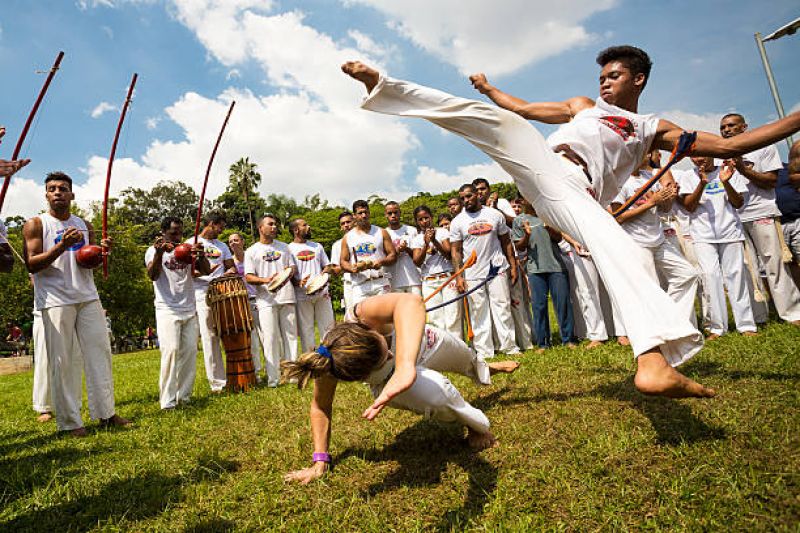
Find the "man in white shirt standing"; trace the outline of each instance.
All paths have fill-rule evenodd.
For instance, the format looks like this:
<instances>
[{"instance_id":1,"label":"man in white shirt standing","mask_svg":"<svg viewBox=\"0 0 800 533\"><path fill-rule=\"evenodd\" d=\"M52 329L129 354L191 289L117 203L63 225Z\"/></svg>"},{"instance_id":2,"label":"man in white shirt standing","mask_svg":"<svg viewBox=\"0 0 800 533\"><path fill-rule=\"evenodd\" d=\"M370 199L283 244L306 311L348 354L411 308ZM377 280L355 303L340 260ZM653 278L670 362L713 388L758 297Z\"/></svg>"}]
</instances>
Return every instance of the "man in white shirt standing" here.
<instances>
[{"instance_id":1,"label":"man in white shirt standing","mask_svg":"<svg viewBox=\"0 0 800 533\"><path fill-rule=\"evenodd\" d=\"M733 164L729 163L722 167L715 167L711 157L692 157L696 169L694 173L679 174L680 203L690 215L690 228L698 260L705 280L704 287L708 291L710 304L709 340L715 339L728 332L728 313L725 301L726 288L738 331L747 336L756 335L756 327L747 285L746 268L744 262L744 234L737 210L744 205L748 187L743 178L734 171Z\"/></svg>"},{"instance_id":2,"label":"man in white shirt standing","mask_svg":"<svg viewBox=\"0 0 800 533\"><path fill-rule=\"evenodd\" d=\"M341 251L343 238L352 227L353 223L353 216L351 212L347 211L343 211L338 218L339 224L343 237L333 243L331 249L330 262L332 275L342 275L343 295L343 302L340 302L344 310L349 309L352 305L352 274L343 270L340 264Z\"/></svg>"},{"instance_id":3,"label":"man in white shirt standing","mask_svg":"<svg viewBox=\"0 0 800 533\"><path fill-rule=\"evenodd\" d=\"M280 381L280 360L296 361L297 357L297 322L295 305L296 301L295 292L291 279L298 270L294 257L286 244L276 239L279 229L278 217L267 213L258 223L260 239L245 251L245 280L257 288L256 302L261 327L262 343L265 353L268 386L277 387ZM270 291L267 286L288 267L294 271L284 284Z\"/></svg>"},{"instance_id":4,"label":"man in white shirt standing","mask_svg":"<svg viewBox=\"0 0 800 533\"><path fill-rule=\"evenodd\" d=\"M342 239L340 255L340 265L343 270L352 274L352 291L353 305L362 301L368 297L391 292L391 283L384 268L396 263L397 254L389 234L386 230L370 223L370 213L369 204L364 200L356 200L353 204L354 226Z\"/></svg>"},{"instance_id":5,"label":"man in white shirt standing","mask_svg":"<svg viewBox=\"0 0 800 533\"><path fill-rule=\"evenodd\" d=\"M463 184L458 192L464 206L463 211L453 219L450 228L451 256L454 269L459 270L465 257L469 257L475 250L477 257L476 263L455 279L460 293L475 287L486 279L491 265L499 266L500 273L488 283L468 296L470 316L474 333L474 346L479 355L489 359L495 355L495 347L492 336L492 326L496 330L499 343L498 350L512 356L520 351L516 345L510 306L509 283L517 283L516 258L504 216L496 209L482 206L473 184Z\"/></svg>"},{"instance_id":6,"label":"man in white shirt standing","mask_svg":"<svg viewBox=\"0 0 800 533\"><path fill-rule=\"evenodd\" d=\"M420 295L422 294L420 272L413 260L410 242L417 234L416 228L401 223L401 211L398 202L390 201L385 204L385 214L388 224L386 229L393 243L397 256L395 263L385 268L390 276L392 292L410 293Z\"/></svg>"},{"instance_id":7,"label":"man in white shirt standing","mask_svg":"<svg viewBox=\"0 0 800 533\"><path fill-rule=\"evenodd\" d=\"M23 227L24 255L29 272L33 274L35 306L42 314L51 380L52 399L58 429L79 437L87 435L81 416L82 391L81 374L82 366L85 375L90 417L101 420L103 426L126 426L131 423L115 413L111 350L104 313L93 278L93 271L79 265L76 258L78 250L95 240L92 225L69 212L74 196L71 177L61 172L52 172L45 179L46 198L49 205L48 212L28 220ZM102 240L101 245L105 252L110 248L110 240Z\"/></svg>"},{"instance_id":8,"label":"man in white shirt standing","mask_svg":"<svg viewBox=\"0 0 800 533\"><path fill-rule=\"evenodd\" d=\"M195 383L198 329L193 279L191 273L191 264L182 262L175 258L174 249L181 242L183 234L183 223L178 217L165 217L161 224L161 233L145 254L145 267L154 287L156 323L161 359L159 386L159 398L161 409L173 409L181 403L189 402ZM198 241L194 249L196 270L204 274L210 274L210 265L202 253L203 245Z\"/></svg>"},{"instance_id":9,"label":"man in white shirt standing","mask_svg":"<svg viewBox=\"0 0 800 533\"><path fill-rule=\"evenodd\" d=\"M666 282L667 292L678 305L693 324L697 323L694 309L694 305L700 274L686 259L672 241L666 238L659 212L665 213L671 211L673 202L677 195L677 186L671 173L667 171L658 184L632 207L620 215L617 220L636 243L649 253L652 258L654 273ZM658 157L658 150L647 156L642 164L625 183L611 205L612 211L615 211L639 190L653 175L652 171L648 170L651 156ZM624 324L615 318L615 329L618 336L624 335Z\"/></svg>"},{"instance_id":10,"label":"man in white shirt standing","mask_svg":"<svg viewBox=\"0 0 800 533\"><path fill-rule=\"evenodd\" d=\"M211 311L206 301L206 295L210 281L223 275L227 272L236 273L235 266L231 252L225 244L218 240L218 236L224 231L227 221L225 214L220 211L211 211L204 216L204 226L196 241L202 243L204 254L210 265L210 274L204 275L200 272L194 272L194 280L195 302L207 376L212 393L221 393L226 385L226 372L222 356L221 341L215 329ZM185 242L194 245L194 238L190 238Z\"/></svg>"},{"instance_id":11,"label":"man in white shirt standing","mask_svg":"<svg viewBox=\"0 0 800 533\"><path fill-rule=\"evenodd\" d=\"M289 243L288 247L294 257L297 270L295 277L296 282L295 289L298 331L303 352L307 352L315 349L315 323L319 332L319 338L322 339L335 322L331 301L327 285L312 295L306 294L307 284L311 278L329 270L329 261L323 247L319 243L308 240L311 236L312 229L304 219L294 219L289 222L289 230L293 237L293 242Z\"/></svg>"},{"instance_id":12,"label":"man in white shirt standing","mask_svg":"<svg viewBox=\"0 0 800 533\"><path fill-rule=\"evenodd\" d=\"M256 304L256 288L245 281L245 285L248 293L248 298L253 318L253 329L251 332L251 349L255 375L257 383L261 383L262 379L261 375L263 367L262 362L262 352L260 326L258 311ZM243 236L238 233L233 233L228 236L228 246L232 254L236 270L239 276L244 280L245 276L244 260L245 242Z\"/></svg>"},{"instance_id":13,"label":"man in white shirt standing","mask_svg":"<svg viewBox=\"0 0 800 533\"><path fill-rule=\"evenodd\" d=\"M800 292L794 283L786 264L782 260L782 252L776 224L776 217L781 217L775 201L775 190L779 171L784 167L775 146L771 145L733 159L737 172L747 180L747 197L745 205L738 212L743 224L745 235L766 271L769 289L778 314L782 319L800 326ZM734 137L746 131L748 126L743 116L737 113L729 113L720 120L720 132L722 137L727 138ZM756 323L764 323L767 319L767 304L757 302L753 299ZM761 278L756 276L757 284L761 284Z\"/></svg>"}]
</instances>

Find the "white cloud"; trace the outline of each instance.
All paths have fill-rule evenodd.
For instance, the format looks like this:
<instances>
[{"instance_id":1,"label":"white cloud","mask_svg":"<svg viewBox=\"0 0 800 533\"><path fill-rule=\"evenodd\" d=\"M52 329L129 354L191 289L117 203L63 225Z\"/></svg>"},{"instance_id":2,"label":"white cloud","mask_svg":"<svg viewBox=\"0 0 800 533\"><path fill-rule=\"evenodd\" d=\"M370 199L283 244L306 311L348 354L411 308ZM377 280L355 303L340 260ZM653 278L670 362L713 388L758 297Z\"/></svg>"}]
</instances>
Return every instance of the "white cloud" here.
<instances>
[{"instance_id":1,"label":"white cloud","mask_svg":"<svg viewBox=\"0 0 800 533\"><path fill-rule=\"evenodd\" d=\"M226 80L229 81L233 79L237 79L241 77L241 72L237 69L233 68L235 69L230 69L226 75Z\"/></svg>"},{"instance_id":2,"label":"white cloud","mask_svg":"<svg viewBox=\"0 0 800 533\"><path fill-rule=\"evenodd\" d=\"M588 44L595 38L581 24L593 14L614 7L619 0L574 0L555 2L543 0L506 0L499 2L488 2L484 0L407 0L400 2L393 0L342 0L345 5L361 4L370 6L384 13L389 19L389 26L428 52L453 65L466 74L482 71L492 75L510 74L524 66L554 55L573 47Z\"/></svg>"},{"instance_id":3,"label":"white cloud","mask_svg":"<svg viewBox=\"0 0 800 533\"><path fill-rule=\"evenodd\" d=\"M455 174L448 174L426 166L420 166L415 181L420 191L425 191L434 194L456 189L465 183L469 183L478 177L483 177L491 183L504 182L514 182L512 178L494 162L482 164L474 164L457 167Z\"/></svg>"},{"instance_id":4,"label":"white cloud","mask_svg":"<svg viewBox=\"0 0 800 533\"><path fill-rule=\"evenodd\" d=\"M789 111L789 113L800 111L800 102L798 102L792 106Z\"/></svg>"},{"instance_id":5,"label":"white cloud","mask_svg":"<svg viewBox=\"0 0 800 533\"><path fill-rule=\"evenodd\" d=\"M373 57L380 59L384 59L396 52L396 47L392 46L384 46L375 42L371 37L357 30L348 30L348 35L355 43L357 48L361 51Z\"/></svg>"},{"instance_id":6,"label":"white cloud","mask_svg":"<svg viewBox=\"0 0 800 533\"><path fill-rule=\"evenodd\" d=\"M146 118L145 123L146 126L148 130L155 130L158 126L162 119L162 117L155 116L157 117L150 117Z\"/></svg>"},{"instance_id":7,"label":"white cloud","mask_svg":"<svg viewBox=\"0 0 800 533\"><path fill-rule=\"evenodd\" d=\"M667 120L688 131L703 131L718 134L720 120L725 113L707 113L699 114L677 110L671 110L658 113L656 115ZM684 158L673 167L679 170L684 170L692 168L692 164L689 158ZM666 162L669 156L668 152L662 152L662 161Z\"/></svg>"},{"instance_id":8,"label":"white cloud","mask_svg":"<svg viewBox=\"0 0 800 533\"><path fill-rule=\"evenodd\" d=\"M113 30L108 26L105 25L101 26L101 30L106 34L109 39L113 39L114 35L114 34Z\"/></svg>"},{"instance_id":9,"label":"white cloud","mask_svg":"<svg viewBox=\"0 0 800 533\"><path fill-rule=\"evenodd\" d=\"M90 113L91 117L97 119L105 113L110 111L114 111L118 110L118 107L114 105L104 101L98 104Z\"/></svg>"}]
</instances>

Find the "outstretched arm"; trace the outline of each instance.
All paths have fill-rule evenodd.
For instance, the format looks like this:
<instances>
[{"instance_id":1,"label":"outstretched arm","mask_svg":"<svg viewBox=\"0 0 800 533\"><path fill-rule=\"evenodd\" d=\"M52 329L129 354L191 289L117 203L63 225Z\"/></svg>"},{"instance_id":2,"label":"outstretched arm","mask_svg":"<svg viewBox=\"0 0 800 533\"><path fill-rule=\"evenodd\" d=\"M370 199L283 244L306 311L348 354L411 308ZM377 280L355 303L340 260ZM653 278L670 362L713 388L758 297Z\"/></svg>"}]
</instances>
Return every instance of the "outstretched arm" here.
<instances>
[{"instance_id":1,"label":"outstretched arm","mask_svg":"<svg viewBox=\"0 0 800 533\"><path fill-rule=\"evenodd\" d=\"M787 137L800 130L800 111L788 115L784 118L728 138L724 138L708 132L698 132L697 138L693 154L699 156L709 156L723 159L734 158L775 143ZM653 146L662 150L671 151L677 143L683 129L669 121L660 119Z\"/></svg>"},{"instance_id":2,"label":"outstretched arm","mask_svg":"<svg viewBox=\"0 0 800 533\"><path fill-rule=\"evenodd\" d=\"M474 88L491 99L498 106L516 113L524 118L550 124L560 124L568 122L579 112L595 105L594 101L587 97L575 97L562 102L528 102L504 92L489 83L485 75L481 73L470 76L470 80Z\"/></svg>"},{"instance_id":3,"label":"outstretched arm","mask_svg":"<svg viewBox=\"0 0 800 533\"><path fill-rule=\"evenodd\" d=\"M312 439L315 453L328 453L331 430L332 407L337 383L337 379L327 376L323 376L314 380L314 388L310 411L310 416ZM285 481L295 481L304 485L323 476L329 470L329 463L322 461L317 461L310 467L290 472L284 476Z\"/></svg>"}]
</instances>

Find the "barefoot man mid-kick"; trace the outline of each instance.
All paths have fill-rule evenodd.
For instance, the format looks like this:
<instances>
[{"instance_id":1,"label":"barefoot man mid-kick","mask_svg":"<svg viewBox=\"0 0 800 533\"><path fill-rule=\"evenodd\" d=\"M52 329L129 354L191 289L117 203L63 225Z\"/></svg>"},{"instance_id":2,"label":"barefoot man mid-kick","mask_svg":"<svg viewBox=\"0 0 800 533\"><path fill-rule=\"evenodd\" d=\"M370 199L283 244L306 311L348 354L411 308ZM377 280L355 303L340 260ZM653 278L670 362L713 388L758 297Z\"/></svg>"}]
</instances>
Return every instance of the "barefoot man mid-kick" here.
<instances>
[{"instance_id":1,"label":"barefoot man mid-kick","mask_svg":"<svg viewBox=\"0 0 800 533\"><path fill-rule=\"evenodd\" d=\"M342 71L365 84L368 94L361 107L381 113L424 118L466 139L498 163L514 179L520 191L547 224L573 236L590 249L599 272L627 330L637 363L635 385L642 393L672 397L711 397L716 393L673 369L696 354L702 348L702 336L659 285L646 266L644 253L604 209L617 194L621 186L651 148L672 150L683 130L669 121L638 113L638 100L649 78L652 63L645 52L629 45L608 48L598 55L600 95L596 100L581 96L561 102L530 103L498 90L481 73L469 77L476 90L489 97L497 106L457 97L426 87L385 77L359 61L343 64ZM727 139L700 131L694 154L729 159L774 143L800 129L800 113L794 113L781 120ZM562 125L547 141L526 119Z\"/></svg>"}]
</instances>

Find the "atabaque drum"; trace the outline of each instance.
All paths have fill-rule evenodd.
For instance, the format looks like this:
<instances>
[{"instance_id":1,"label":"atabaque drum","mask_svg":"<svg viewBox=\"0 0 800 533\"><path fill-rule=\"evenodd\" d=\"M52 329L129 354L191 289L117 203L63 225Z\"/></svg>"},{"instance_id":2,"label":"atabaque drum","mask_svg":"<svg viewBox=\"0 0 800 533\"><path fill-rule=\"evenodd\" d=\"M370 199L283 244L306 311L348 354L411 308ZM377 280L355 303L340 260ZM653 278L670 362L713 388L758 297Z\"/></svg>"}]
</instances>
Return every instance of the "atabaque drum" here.
<instances>
[{"instance_id":1,"label":"atabaque drum","mask_svg":"<svg viewBox=\"0 0 800 533\"><path fill-rule=\"evenodd\" d=\"M206 296L207 303L210 309L214 327L224 346L226 355L227 390L232 391L246 391L256 384L250 337L253 326L253 320L245 284L240 277L233 275L225 275L212 280L209 284Z\"/></svg>"}]
</instances>

